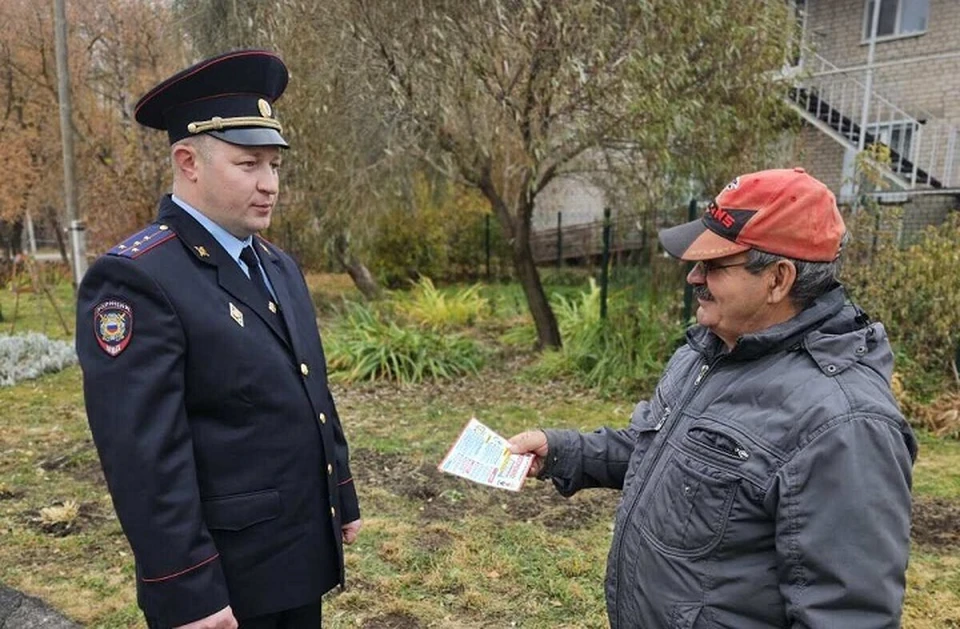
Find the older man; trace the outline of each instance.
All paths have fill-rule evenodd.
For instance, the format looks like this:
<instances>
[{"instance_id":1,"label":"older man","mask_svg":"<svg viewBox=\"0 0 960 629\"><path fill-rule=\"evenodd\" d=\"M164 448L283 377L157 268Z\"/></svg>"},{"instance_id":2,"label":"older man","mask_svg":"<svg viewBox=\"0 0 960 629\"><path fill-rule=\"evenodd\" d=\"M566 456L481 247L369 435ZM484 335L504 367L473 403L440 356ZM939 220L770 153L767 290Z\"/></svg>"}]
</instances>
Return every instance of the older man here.
<instances>
[{"instance_id":1,"label":"older man","mask_svg":"<svg viewBox=\"0 0 960 629\"><path fill-rule=\"evenodd\" d=\"M589 486L623 489L608 561L606 591L611 627L728 628L831 627L874 629L899 626L909 548L911 472L917 449L915 438L898 409L890 388L893 357L884 329L849 302L836 277L845 228L831 191L800 168L757 172L736 178L711 203L702 219L662 231L659 240L672 256L697 263L687 277L698 301L697 324L687 331L687 343L673 355L651 399L637 404L628 427L584 433L563 430L529 431L511 439L514 451L537 454L531 473L550 479L567 496Z\"/></svg>"},{"instance_id":2,"label":"older man","mask_svg":"<svg viewBox=\"0 0 960 629\"><path fill-rule=\"evenodd\" d=\"M349 467L347 444L329 388L313 305L301 272L290 257L257 234L269 226L278 195L281 149L288 146L272 108L289 80L285 65L273 52L249 50L228 53L186 69L153 88L137 104L136 119L145 126L166 131L171 143L174 194L163 197L156 222L111 249L91 267L79 289L77 319L77 348L83 372L87 414L117 514L135 555L138 600L151 629L182 627L199 629L314 629L321 624L321 595L343 581L343 543L353 543L362 523Z\"/></svg>"}]
</instances>

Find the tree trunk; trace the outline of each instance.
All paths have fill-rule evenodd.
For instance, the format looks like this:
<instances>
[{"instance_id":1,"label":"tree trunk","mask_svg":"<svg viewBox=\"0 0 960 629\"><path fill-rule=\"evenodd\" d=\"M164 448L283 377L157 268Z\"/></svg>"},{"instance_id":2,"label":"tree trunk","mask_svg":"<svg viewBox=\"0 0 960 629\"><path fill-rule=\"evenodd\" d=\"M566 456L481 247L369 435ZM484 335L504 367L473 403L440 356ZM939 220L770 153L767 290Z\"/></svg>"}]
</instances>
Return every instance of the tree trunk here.
<instances>
[{"instance_id":1,"label":"tree trunk","mask_svg":"<svg viewBox=\"0 0 960 629\"><path fill-rule=\"evenodd\" d=\"M335 257L347 272L362 295L370 301L380 297L380 288L377 282L367 267L349 252L348 241L345 235L341 234L335 237L334 247Z\"/></svg>"},{"instance_id":2,"label":"tree trunk","mask_svg":"<svg viewBox=\"0 0 960 629\"><path fill-rule=\"evenodd\" d=\"M537 349L547 348L560 349L562 345L559 329L555 315L550 306L544 291L533 257L528 238L517 240L514 244L514 264L517 275L525 294L531 314L533 318L537 333Z\"/></svg>"},{"instance_id":3,"label":"tree trunk","mask_svg":"<svg viewBox=\"0 0 960 629\"><path fill-rule=\"evenodd\" d=\"M495 187L488 167L483 170L477 185L489 202L507 238L511 241L514 266L518 278L524 291L537 333L537 349L541 350L545 348L560 349L562 345L558 324L545 294L535 262L530 244L531 219L533 208L533 199L525 194L518 199L516 212L512 214Z\"/></svg>"},{"instance_id":4,"label":"tree trunk","mask_svg":"<svg viewBox=\"0 0 960 629\"><path fill-rule=\"evenodd\" d=\"M49 223L51 227L52 231L55 236L62 261L70 266L70 259L67 248L67 244L61 222L55 209L48 206L46 209Z\"/></svg>"}]
</instances>

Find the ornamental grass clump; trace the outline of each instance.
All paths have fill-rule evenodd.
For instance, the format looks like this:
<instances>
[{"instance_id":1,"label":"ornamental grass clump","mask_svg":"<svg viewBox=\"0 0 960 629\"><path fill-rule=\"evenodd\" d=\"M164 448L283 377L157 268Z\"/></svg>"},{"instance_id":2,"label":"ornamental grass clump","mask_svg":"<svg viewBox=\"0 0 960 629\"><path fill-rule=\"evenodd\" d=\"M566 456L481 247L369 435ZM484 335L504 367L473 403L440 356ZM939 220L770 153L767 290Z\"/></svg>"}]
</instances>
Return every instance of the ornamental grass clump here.
<instances>
[{"instance_id":1,"label":"ornamental grass clump","mask_svg":"<svg viewBox=\"0 0 960 629\"><path fill-rule=\"evenodd\" d=\"M410 320L436 330L471 326L478 322L488 307L488 301L480 293L480 285L477 284L448 294L437 289L429 277L423 276L415 285L408 298L399 301L396 305L397 311Z\"/></svg>"},{"instance_id":2,"label":"ornamental grass clump","mask_svg":"<svg viewBox=\"0 0 960 629\"><path fill-rule=\"evenodd\" d=\"M11 386L22 380L32 379L47 373L57 372L78 362L73 345L69 342L50 339L43 334L31 332L23 335L0 336L0 386Z\"/></svg>"},{"instance_id":3,"label":"ornamental grass clump","mask_svg":"<svg viewBox=\"0 0 960 629\"><path fill-rule=\"evenodd\" d=\"M334 378L344 381L371 381L379 379L393 380L402 383L416 383L430 379L448 379L477 372L483 364L483 353L479 345L473 340L456 334L412 327L402 327L371 307L359 303L348 306L346 315L325 338L328 357L328 364Z\"/></svg>"},{"instance_id":4,"label":"ornamental grass clump","mask_svg":"<svg viewBox=\"0 0 960 629\"><path fill-rule=\"evenodd\" d=\"M589 289L572 298L555 295L552 303L564 343L560 351L546 353L532 370L535 376L550 377L563 374L577 377L585 384L605 392L642 393L652 390L669 357L682 337L682 327L677 316L659 300L647 295L642 298L627 290L615 291L609 295L607 319L600 318L600 289L591 278Z\"/></svg>"}]
</instances>

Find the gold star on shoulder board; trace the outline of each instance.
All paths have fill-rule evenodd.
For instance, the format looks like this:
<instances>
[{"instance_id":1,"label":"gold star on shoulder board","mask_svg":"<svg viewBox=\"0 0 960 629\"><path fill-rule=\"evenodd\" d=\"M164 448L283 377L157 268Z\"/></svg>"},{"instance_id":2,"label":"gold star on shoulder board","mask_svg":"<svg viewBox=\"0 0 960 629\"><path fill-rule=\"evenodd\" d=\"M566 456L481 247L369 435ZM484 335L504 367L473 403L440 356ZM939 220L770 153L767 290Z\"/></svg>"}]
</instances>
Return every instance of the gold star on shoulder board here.
<instances>
[{"instance_id":1,"label":"gold star on shoulder board","mask_svg":"<svg viewBox=\"0 0 960 629\"><path fill-rule=\"evenodd\" d=\"M206 247L200 246L196 246L194 247L200 257L203 258L209 257L210 255L205 248Z\"/></svg>"}]
</instances>

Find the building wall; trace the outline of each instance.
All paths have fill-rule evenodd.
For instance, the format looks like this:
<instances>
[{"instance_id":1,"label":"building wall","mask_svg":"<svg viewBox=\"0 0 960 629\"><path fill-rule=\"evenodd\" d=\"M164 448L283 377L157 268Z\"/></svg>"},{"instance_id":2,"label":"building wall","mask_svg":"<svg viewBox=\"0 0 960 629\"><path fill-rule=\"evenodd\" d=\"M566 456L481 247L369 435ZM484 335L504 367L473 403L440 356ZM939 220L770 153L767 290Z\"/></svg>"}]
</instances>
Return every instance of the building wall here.
<instances>
[{"instance_id":1,"label":"building wall","mask_svg":"<svg viewBox=\"0 0 960 629\"><path fill-rule=\"evenodd\" d=\"M901 244L911 244L921 237L925 228L929 226L940 225L946 218L949 212L960 210L960 201L956 196L948 195L919 195L911 198L909 202L904 206Z\"/></svg>"},{"instance_id":2,"label":"building wall","mask_svg":"<svg viewBox=\"0 0 960 629\"><path fill-rule=\"evenodd\" d=\"M605 201L605 194L600 188L583 177L567 176L560 176L549 183L536 198L532 219L532 231L541 231L557 228L557 213L561 211L563 227L602 220Z\"/></svg>"},{"instance_id":3,"label":"building wall","mask_svg":"<svg viewBox=\"0 0 960 629\"><path fill-rule=\"evenodd\" d=\"M931 171L943 183L953 188L960 187L960 136L956 136L956 144L952 157L947 153L950 137L960 126L960 0L929 0L928 29L922 33L892 38L881 38L875 43L873 89L914 118L924 123L916 141L920 152L917 157L920 167ZM867 0L807 0L804 39L807 46L836 66L851 71L834 76L839 83L847 76L865 84L869 46L864 36ZM844 166L846 149L813 127L807 127L801 133L796 144L797 159L812 174L826 183L843 203ZM940 223L949 211L957 208L958 202L954 194L941 195L913 195L904 206L903 232L906 237L916 234L926 225ZM844 114L859 123L860 102L850 98ZM887 111L878 114L872 109L868 118L871 123L896 121L895 116ZM818 66L808 61L803 69L816 74ZM842 99L832 92L832 106ZM944 166L952 160L954 165L948 174ZM846 156L848 169L853 156L852 150ZM820 82L822 92L827 93L826 83Z\"/></svg>"},{"instance_id":4,"label":"building wall","mask_svg":"<svg viewBox=\"0 0 960 629\"><path fill-rule=\"evenodd\" d=\"M805 168L807 172L827 185L839 198L842 185L845 148L837 142L815 127L805 125L798 136L794 145L794 158L796 162Z\"/></svg>"},{"instance_id":5,"label":"building wall","mask_svg":"<svg viewBox=\"0 0 960 629\"><path fill-rule=\"evenodd\" d=\"M929 0L928 29L921 34L887 40L879 39L875 46L874 64L879 65L874 72L874 88L876 92L891 100L920 120L929 116L960 125L960 3L955 0ZM863 37L863 27L867 5L866 0L808 0L805 40L819 54L841 68L847 68L866 65L869 47ZM932 60L922 59L932 55L952 54L951 57ZM854 75L864 82L866 74L865 69ZM894 61L904 61L895 65L882 65Z\"/></svg>"}]
</instances>

